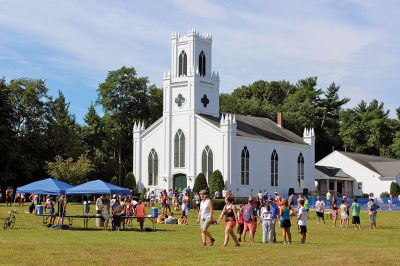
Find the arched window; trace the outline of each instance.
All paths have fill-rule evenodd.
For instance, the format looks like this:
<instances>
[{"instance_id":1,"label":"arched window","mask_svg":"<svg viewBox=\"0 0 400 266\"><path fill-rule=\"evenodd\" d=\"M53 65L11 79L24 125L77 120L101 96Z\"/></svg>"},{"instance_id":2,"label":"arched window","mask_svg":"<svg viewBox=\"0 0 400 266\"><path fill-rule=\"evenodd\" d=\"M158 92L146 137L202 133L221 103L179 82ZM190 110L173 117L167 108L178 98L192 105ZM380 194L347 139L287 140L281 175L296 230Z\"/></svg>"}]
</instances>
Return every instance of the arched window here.
<instances>
[{"instance_id":1,"label":"arched window","mask_svg":"<svg viewBox=\"0 0 400 266\"><path fill-rule=\"evenodd\" d=\"M303 187L304 183L304 158L301 152L298 157L297 167L298 177L298 181L299 187Z\"/></svg>"},{"instance_id":2,"label":"arched window","mask_svg":"<svg viewBox=\"0 0 400 266\"><path fill-rule=\"evenodd\" d=\"M249 185L249 152L246 146L245 146L242 151L241 156L241 185Z\"/></svg>"},{"instance_id":3,"label":"arched window","mask_svg":"<svg viewBox=\"0 0 400 266\"><path fill-rule=\"evenodd\" d=\"M199 55L199 72L200 76L205 76L206 74L206 59L205 55L203 51L201 51L201 53Z\"/></svg>"},{"instance_id":4,"label":"arched window","mask_svg":"<svg viewBox=\"0 0 400 266\"><path fill-rule=\"evenodd\" d=\"M179 76L186 76L187 74L187 55L185 51L182 51L179 56L179 68L178 72Z\"/></svg>"},{"instance_id":5,"label":"arched window","mask_svg":"<svg viewBox=\"0 0 400 266\"><path fill-rule=\"evenodd\" d=\"M210 178L212 174L213 170L213 153L209 146L206 146L203 151L202 154L202 172L205 176L208 183L210 182Z\"/></svg>"},{"instance_id":6,"label":"arched window","mask_svg":"<svg viewBox=\"0 0 400 266\"><path fill-rule=\"evenodd\" d=\"M148 185L151 186L157 186L158 184L158 156L155 150L153 149L152 149L149 154L148 159Z\"/></svg>"},{"instance_id":7,"label":"arched window","mask_svg":"<svg viewBox=\"0 0 400 266\"><path fill-rule=\"evenodd\" d=\"M184 134L180 128L176 134L175 133L174 144L174 167L184 167L185 165L185 138Z\"/></svg>"},{"instance_id":8,"label":"arched window","mask_svg":"<svg viewBox=\"0 0 400 266\"><path fill-rule=\"evenodd\" d=\"M278 186L278 155L276 151L277 150L273 150L271 157L271 186L274 187Z\"/></svg>"}]
</instances>

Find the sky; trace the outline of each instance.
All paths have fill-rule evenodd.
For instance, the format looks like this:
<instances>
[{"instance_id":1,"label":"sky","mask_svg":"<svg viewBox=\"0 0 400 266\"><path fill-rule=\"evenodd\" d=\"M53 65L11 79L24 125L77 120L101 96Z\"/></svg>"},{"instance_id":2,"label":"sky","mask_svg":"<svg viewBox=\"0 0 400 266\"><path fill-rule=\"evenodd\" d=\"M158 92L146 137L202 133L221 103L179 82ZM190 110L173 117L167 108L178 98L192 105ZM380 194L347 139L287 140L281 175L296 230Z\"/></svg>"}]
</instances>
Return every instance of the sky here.
<instances>
[{"instance_id":1,"label":"sky","mask_svg":"<svg viewBox=\"0 0 400 266\"><path fill-rule=\"evenodd\" d=\"M169 70L171 63L171 32L178 32L185 36L192 27L203 33L211 33L213 37L213 69L220 71L220 92L232 92L235 88L252 83L257 80L287 80L294 83L300 79L312 76L318 76L318 86L324 90L332 81L341 86L340 97L349 97L352 101L346 107L354 107L362 100L369 101L376 99L385 103L385 108L390 110L391 117L395 117L395 108L400 107L400 33L400 0L349 0L235 1L185 0L148 1L106 0L91 1L85 0L0 0L0 77L5 77L7 81L21 77L45 79L50 95L57 96L60 89L70 103L70 112L76 115L78 123L83 123L83 118L90 104L96 102L98 85L104 81L108 72L124 66L135 67L139 76L147 76L151 84L161 87L163 72Z\"/></svg>"}]
</instances>

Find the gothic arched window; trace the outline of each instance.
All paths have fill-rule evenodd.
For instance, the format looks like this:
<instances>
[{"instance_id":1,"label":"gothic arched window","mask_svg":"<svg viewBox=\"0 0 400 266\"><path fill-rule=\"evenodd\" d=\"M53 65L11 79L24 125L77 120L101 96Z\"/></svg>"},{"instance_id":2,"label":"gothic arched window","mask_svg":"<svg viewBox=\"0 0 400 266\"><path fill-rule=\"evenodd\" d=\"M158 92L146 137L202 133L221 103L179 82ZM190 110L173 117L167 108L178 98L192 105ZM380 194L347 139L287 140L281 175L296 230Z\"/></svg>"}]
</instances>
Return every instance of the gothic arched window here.
<instances>
[{"instance_id":1,"label":"gothic arched window","mask_svg":"<svg viewBox=\"0 0 400 266\"><path fill-rule=\"evenodd\" d=\"M297 167L298 177L298 181L299 187L303 187L304 179L304 158L301 152L298 157Z\"/></svg>"},{"instance_id":2,"label":"gothic arched window","mask_svg":"<svg viewBox=\"0 0 400 266\"><path fill-rule=\"evenodd\" d=\"M212 174L213 170L213 153L209 146L206 146L203 151L202 154L202 172L205 176L208 183L210 182L210 178Z\"/></svg>"},{"instance_id":3,"label":"gothic arched window","mask_svg":"<svg viewBox=\"0 0 400 266\"><path fill-rule=\"evenodd\" d=\"M246 146L245 146L242 151L241 156L241 185L249 185L249 152Z\"/></svg>"},{"instance_id":4,"label":"gothic arched window","mask_svg":"<svg viewBox=\"0 0 400 266\"><path fill-rule=\"evenodd\" d=\"M157 152L153 149L152 149L149 154L148 159L148 185L151 186L157 186L158 184L158 157Z\"/></svg>"},{"instance_id":5,"label":"gothic arched window","mask_svg":"<svg viewBox=\"0 0 400 266\"><path fill-rule=\"evenodd\" d=\"M274 187L278 186L278 159L279 161L278 155L276 151L277 150L273 150L271 157L271 186Z\"/></svg>"},{"instance_id":6,"label":"gothic arched window","mask_svg":"<svg viewBox=\"0 0 400 266\"><path fill-rule=\"evenodd\" d=\"M187 74L187 55L185 51L182 51L179 56L179 63L178 67L179 67L178 71L178 75L181 76L186 76Z\"/></svg>"},{"instance_id":7,"label":"gothic arched window","mask_svg":"<svg viewBox=\"0 0 400 266\"><path fill-rule=\"evenodd\" d=\"M176 134L175 133L174 144L174 167L184 167L185 165L185 138L184 134L180 128Z\"/></svg>"},{"instance_id":8,"label":"gothic arched window","mask_svg":"<svg viewBox=\"0 0 400 266\"><path fill-rule=\"evenodd\" d=\"M199 72L200 76L205 76L206 74L206 59L205 55L203 51L201 51L201 53L199 55Z\"/></svg>"}]
</instances>

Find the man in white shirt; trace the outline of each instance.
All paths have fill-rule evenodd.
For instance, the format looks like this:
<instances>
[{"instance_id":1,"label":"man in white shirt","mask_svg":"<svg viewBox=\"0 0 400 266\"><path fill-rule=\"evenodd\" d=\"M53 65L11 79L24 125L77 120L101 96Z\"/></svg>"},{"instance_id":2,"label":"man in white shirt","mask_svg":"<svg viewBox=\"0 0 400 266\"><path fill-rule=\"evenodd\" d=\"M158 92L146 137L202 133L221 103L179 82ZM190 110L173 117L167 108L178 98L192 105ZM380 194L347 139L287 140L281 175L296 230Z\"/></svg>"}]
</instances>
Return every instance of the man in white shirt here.
<instances>
[{"instance_id":1,"label":"man in white shirt","mask_svg":"<svg viewBox=\"0 0 400 266\"><path fill-rule=\"evenodd\" d=\"M301 243L304 244L306 239L307 227L306 228L307 222L307 212L304 207L304 201L302 198L298 203L299 207L297 219L298 224L299 228L299 234L300 232L302 237L301 239Z\"/></svg>"},{"instance_id":2,"label":"man in white shirt","mask_svg":"<svg viewBox=\"0 0 400 266\"><path fill-rule=\"evenodd\" d=\"M98 199L97 197L96 204L96 214L102 214L103 206L103 200L104 196L102 194Z\"/></svg>"},{"instance_id":3,"label":"man in white shirt","mask_svg":"<svg viewBox=\"0 0 400 266\"><path fill-rule=\"evenodd\" d=\"M323 222L325 225L324 214L325 204L323 200L320 199L320 196L318 196L316 201L315 206L317 217L318 224L320 224L320 219L321 217Z\"/></svg>"}]
</instances>

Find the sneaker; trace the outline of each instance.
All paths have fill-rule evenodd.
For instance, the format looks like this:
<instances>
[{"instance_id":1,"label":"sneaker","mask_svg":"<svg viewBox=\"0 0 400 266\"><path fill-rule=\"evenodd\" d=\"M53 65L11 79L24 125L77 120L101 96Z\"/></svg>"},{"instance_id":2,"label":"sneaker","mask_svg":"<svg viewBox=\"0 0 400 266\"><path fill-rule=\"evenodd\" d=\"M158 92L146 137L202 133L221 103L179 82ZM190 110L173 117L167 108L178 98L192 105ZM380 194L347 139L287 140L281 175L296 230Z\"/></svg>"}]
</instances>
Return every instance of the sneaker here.
<instances>
[{"instance_id":1,"label":"sneaker","mask_svg":"<svg viewBox=\"0 0 400 266\"><path fill-rule=\"evenodd\" d=\"M216 239L212 238L210 240L210 246L213 246L215 242L215 240Z\"/></svg>"}]
</instances>

